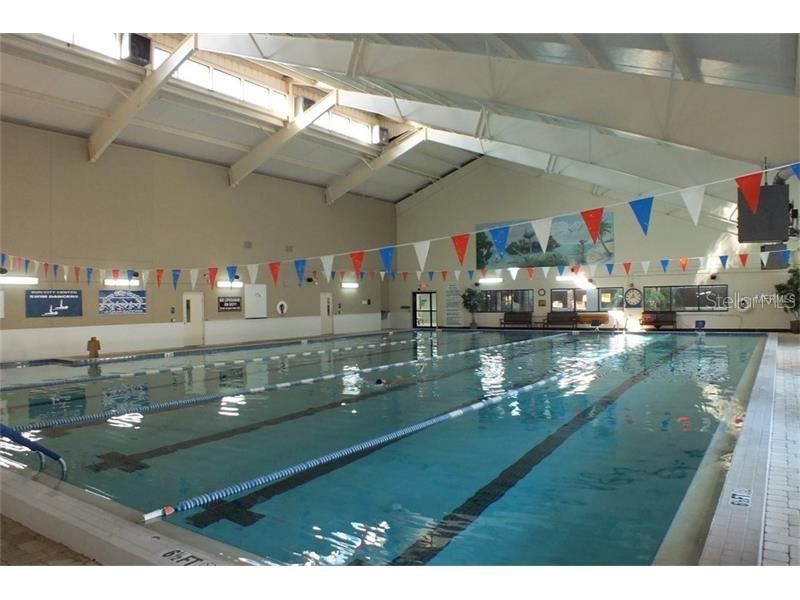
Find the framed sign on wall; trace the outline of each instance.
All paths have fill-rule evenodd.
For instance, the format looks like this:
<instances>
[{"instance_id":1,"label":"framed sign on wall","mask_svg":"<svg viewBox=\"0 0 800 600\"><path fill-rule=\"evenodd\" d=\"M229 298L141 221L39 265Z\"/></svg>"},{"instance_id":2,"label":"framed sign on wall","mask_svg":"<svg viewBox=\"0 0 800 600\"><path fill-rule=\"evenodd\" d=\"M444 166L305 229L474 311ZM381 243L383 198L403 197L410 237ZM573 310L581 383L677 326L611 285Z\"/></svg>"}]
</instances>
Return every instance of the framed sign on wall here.
<instances>
[{"instance_id":1,"label":"framed sign on wall","mask_svg":"<svg viewBox=\"0 0 800 600\"><path fill-rule=\"evenodd\" d=\"M58 317L82 317L82 290L36 290L26 290L25 295L26 318L43 317L47 318Z\"/></svg>"}]
</instances>

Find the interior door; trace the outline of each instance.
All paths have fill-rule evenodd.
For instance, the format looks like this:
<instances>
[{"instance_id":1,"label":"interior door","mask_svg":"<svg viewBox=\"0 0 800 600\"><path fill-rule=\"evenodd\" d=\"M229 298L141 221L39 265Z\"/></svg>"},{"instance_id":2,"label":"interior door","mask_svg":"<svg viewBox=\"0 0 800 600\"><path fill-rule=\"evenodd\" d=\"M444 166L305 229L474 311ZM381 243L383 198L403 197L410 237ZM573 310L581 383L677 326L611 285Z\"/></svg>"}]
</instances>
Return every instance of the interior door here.
<instances>
[{"instance_id":1,"label":"interior door","mask_svg":"<svg viewBox=\"0 0 800 600\"><path fill-rule=\"evenodd\" d=\"M333 324L332 293L328 292L326 293L320 293L320 309L321 331L321 335L328 335L333 334Z\"/></svg>"},{"instance_id":2,"label":"interior door","mask_svg":"<svg viewBox=\"0 0 800 600\"><path fill-rule=\"evenodd\" d=\"M198 346L204 344L204 315L203 294L200 292L185 292L183 295L184 338L184 346Z\"/></svg>"},{"instance_id":3,"label":"interior door","mask_svg":"<svg viewBox=\"0 0 800 600\"><path fill-rule=\"evenodd\" d=\"M413 317L415 327L424 328L435 328L437 325L437 305L435 292L415 292L413 300L414 313Z\"/></svg>"}]
</instances>

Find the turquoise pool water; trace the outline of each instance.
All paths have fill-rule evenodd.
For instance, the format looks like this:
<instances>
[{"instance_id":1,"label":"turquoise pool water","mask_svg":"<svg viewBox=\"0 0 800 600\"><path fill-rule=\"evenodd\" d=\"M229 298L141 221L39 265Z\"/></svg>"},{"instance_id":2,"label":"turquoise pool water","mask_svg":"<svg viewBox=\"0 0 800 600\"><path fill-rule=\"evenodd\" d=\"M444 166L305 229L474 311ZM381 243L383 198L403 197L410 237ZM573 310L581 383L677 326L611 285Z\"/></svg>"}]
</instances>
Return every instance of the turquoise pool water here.
<instances>
[{"instance_id":1,"label":"turquoise pool water","mask_svg":"<svg viewBox=\"0 0 800 600\"><path fill-rule=\"evenodd\" d=\"M248 551L277 564L632 565L651 563L721 420L730 411L736 387L761 338L739 335L534 334L529 331L503 332L411 332L103 365L100 375L78 367L45 366L3 371L2 420L63 455L70 467L70 483L144 513L287 467L304 464L276 481L167 517L170 523ZM0 448L0 465L22 469L36 462L25 450L5 441ZM324 463L307 461L329 454Z\"/></svg>"}]
</instances>

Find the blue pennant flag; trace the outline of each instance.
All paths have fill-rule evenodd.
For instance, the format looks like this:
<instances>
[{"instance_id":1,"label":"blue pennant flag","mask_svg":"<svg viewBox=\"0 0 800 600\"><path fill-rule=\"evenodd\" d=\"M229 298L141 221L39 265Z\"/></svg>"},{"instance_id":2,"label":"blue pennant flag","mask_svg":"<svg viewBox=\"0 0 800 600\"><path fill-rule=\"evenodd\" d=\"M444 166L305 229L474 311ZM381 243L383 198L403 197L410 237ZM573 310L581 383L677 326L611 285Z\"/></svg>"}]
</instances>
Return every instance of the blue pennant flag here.
<instances>
[{"instance_id":1,"label":"blue pennant flag","mask_svg":"<svg viewBox=\"0 0 800 600\"><path fill-rule=\"evenodd\" d=\"M796 163L792 165L791 164L791 168L794 172L797 178L800 179L800 163Z\"/></svg>"},{"instance_id":2,"label":"blue pennant flag","mask_svg":"<svg viewBox=\"0 0 800 600\"><path fill-rule=\"evenodd\" d=\"M432 281L434 276L434 272L433 271L429 271L428 274L430 280Z\"/></svg>"},{"instance_id":3,"label":"blue pennant flag","mask_svg":"<svg viewBox=\"0 0 800 600\"><path fill-rule=\"evenodd\" d=\"M336 272L335 271L331 271L331 281L334 281L336 276Z\"/></svg>"},{"instance_id":4,"label":"blue pennant flag","mask_svg":"<svg viewBox=\"0 0 800 600\"><path fill-rule=\"evenodd\" d=\"M612 275L615 265L614 263L606 263L606 266L609 276Z\"/></svg>"},{"instance_id":5,"label":"blue pennant flag","mask_svg":"<svg viewBox=\"0 0 800 600\"><path fill-rule=\"evenodd\" d=\"M30 263L30 259L26 258L24 260L24 270L27 275L29 269Z\"/></svg>"},{"instance_id":6,"label":"blue pennant flag","mask_svg":"<svg viewBox=\"0 0 800 600\"><path fill-rule=\"evenodd\" d=\"M228 274L228 278L230 282L233 282L235 279L237 271L237 266L235 265L230 265L232 266L227 266L226 269ZM302 278L301 275L297 275L301 278Z\"/></svg>"},{"instance_id":7,"label":"blue pennant flag","mask_svg":"<svg viewBox=\"0 0 800 600\"><path fill-rule=\"evenodd\" d=\"M177 286L181 273L181 269L177 268L171 269L173 287L176 291Z\"/></svg>"},{"instance_id":8,"label":"blue pennant flag","mask_svg":"<svg viewBox=\"0 0 800 600\"><path fill-rule=\"evenodd\" d=\"M659 262L661 263L662 271L665 272L668 270L670 264L670 260L668 259L663 259Z\"/></svg>"},{"instance_id":9,"label":"blue pennant flag","mask_svg":"<svg viewBox=\"0 0 800 600\"><path fill-rule=\"evenodd\" d=\"M362 270L359 274L360 281L361 280L363 280L365 276L365 272L363 271Z\"/></svg>"},{"instance_id":10,"label":"blue pennant flag","mask_svg":"<svg viewBox=\"0 0 800 600\"><path fill-rule=\"evenodd\" d=\"M782 263L786 263L788 265L789 262L791 257L791 251L789 250L783 250L779 252L779 253Z\"/></svg>"},{"instance_id":11,"label":"blue pennant flag","mask_svg":"<svg viewBox=\"0 0 800 600\"><path fill-rule=\"evenodd\" d=\"M7 254L5 253L0 253L0 266L4 266L7 260Z\"/></svg>"},{"instance_id":12,"label":"blue pennant flag","mask_svg":"<svg viewBox=\"0 0 800 600\"><path fill-rule=\"evenodd\" d=\"M87 284L89 284L90 286L91 282L93 273L93 268L91 267L86 267L85 272L86 270Z\"/></svg>"},{"instance_id":13,"label":"blue pennant flag","mask_svg":"<svg viewBox=\"0 0 800 600\"><path fill-rule=\"evenodd\" d=\"M629 205L633 211L645 235L648 235L653 200L653 196L632 201L630 201Z\"/></svg>"},{"instance_id":14,"label":"blue pennant flag","mask_svg":"<svg viewBox=\"0 0 800 600\"><path fill-rule=\"evenodd\" d=\"M508 236L510 228L509 226L503 226L490 229L489 232L496 249L499 257L503 258L507 244Z\"/></svg>"},{"instance_id":15,"label":"blue pennant flag","mask_svg":"<svg viewBox=\"0 0 800 600\"><path fill-rule=\"evenodd\" d=\"M59 269L60 268L58 264L53 264L53 278L55 281L58 277L58 273Z\"/></svg>"},{"instance_id":16,"label":"blue pennant flag","mask_svg":"<svg viewBox=\"0 0 800 600\"><path fill-rule=\"evenodd\" d=\"M379 250L380 255L385 271L390 272L392 271L392 265L394 257L395 251L395 247L386 247Z\"/></svg>"},{"instance_id":17,"label":"blue pennant flag","mask_svg":"<svg viewBox=\"0 0 800 600\"><path fill-rule=\"evenodd\" d=\"M727 266L728 256L726 255L722 255L719 257L724 270Z\"/></svg>"},{"instance_id":18,"label":"blue pennant flag","mask_svg":"<svg viewBox=\"0 0 800 600\"><path fill-rule=\"evenodd\" d=\"M130 269L128 270L127 271L127 277L129 281L133 279L134 279L134 270Z\"/></svg>"},{"instance_id":19,"label":"blue pennant flag","mask_svg":"<svg viewBox=\"0 0 800 600\"><path fill-rule=\"evenodd\" d=\"M303 282L306 266L306 259L295 259L294 263L299 284ZM229 275L231 267L228 267Z\"/></svg>"},{"instance_id":20,"label":"blue pennant flag","mask_svg":"<svg viewBox=\"0 0 800 600\"><path fill-rule=\"evenodd\" d=\"M468 270L467 273L470 280L472 280L474 276L475 271L473 270Z\"/></svg>"},{"instance_id":21,"label":"blue pennant flag","mask_svg":"<svg viewBox=\"0 0 800 600\"><path fill-rule=\"evenodd\" d=\"M563 275L565 268L565 266L561 265L556 267L560 276Z\"/></svg>"}]
</instances>

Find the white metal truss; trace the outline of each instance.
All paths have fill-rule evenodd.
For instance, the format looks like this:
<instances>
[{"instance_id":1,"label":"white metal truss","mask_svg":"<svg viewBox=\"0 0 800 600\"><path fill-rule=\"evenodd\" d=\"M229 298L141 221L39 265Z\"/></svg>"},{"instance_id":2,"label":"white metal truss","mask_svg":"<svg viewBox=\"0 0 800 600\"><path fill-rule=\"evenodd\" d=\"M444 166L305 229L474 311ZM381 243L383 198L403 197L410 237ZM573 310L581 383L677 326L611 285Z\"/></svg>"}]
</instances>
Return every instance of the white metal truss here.
<instances>
[{"instance_id":1,"label":"white metal truss","mask_svg":"<svg viewBox=\"0 0 800 600\"><path fill-rule=\"evenodd\" d=\"M663 37L684 80L702 83L704 80L703 75L699 67L697 59L691 52L687 46L682 36L678 34L663 34Z\"/></svg>"},{"instance_id":2,"label":"white metal truss","mask_svg":"<svg viewBox=\"0 0 800 600\"><path fill-rule=\"evenodd\" d=\"M90 137L88 143L89 162L95 162L135 116L153 99L162 87L180 66L197 49L197 39L194 33L186 37L164 61L159 67L146 76L139 86L127 97L97 129Z\"/></svg>"},{"instance_id":3,"label":"white metal truss","mask_svg":"<svg viewBox=\"0 0 800 600\"><path fill-rule=\"evenodd\" d=\"M399 138L386 147L382 153L371 161L359 165L352 171L345 176L334 180L325 190L326 203L331 204L348 192L367 180L375 172L387 166L401 156L427 139L427 128L422 128L409 135Z\"/></svg>"},{"instance_id":4,"label":"white metal truss","mask_svg":"<svg viewBox=\"0 0 800 600\"><path fill-rule=\"evenodd\" d=\"M285 127L270 136L233 164L229 170L229 182L232 187L238 185L241 181L265 162L294 137L335 105L337 100L337 91L333 90L306 110L296 116L294 120Z\"/></svg>"},{"instance_id":5,"label":"white metal truss","mask_svg":"<svg viewBox=\"0 0 800 600\"><path fill-rule=\"evenodd\" d=\"M609 58L598 49L590 47L579 34L561 34L562 39L574 49L580 55L582 59L590 68L613 69L614 67Z\"/></svg>"}]
</instances>

